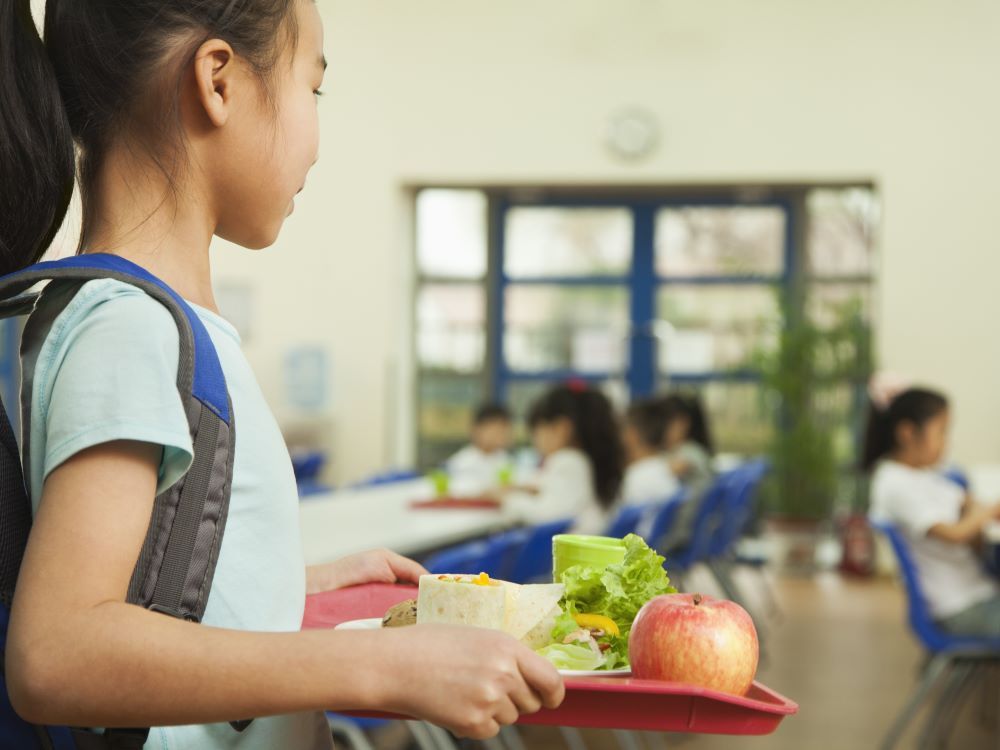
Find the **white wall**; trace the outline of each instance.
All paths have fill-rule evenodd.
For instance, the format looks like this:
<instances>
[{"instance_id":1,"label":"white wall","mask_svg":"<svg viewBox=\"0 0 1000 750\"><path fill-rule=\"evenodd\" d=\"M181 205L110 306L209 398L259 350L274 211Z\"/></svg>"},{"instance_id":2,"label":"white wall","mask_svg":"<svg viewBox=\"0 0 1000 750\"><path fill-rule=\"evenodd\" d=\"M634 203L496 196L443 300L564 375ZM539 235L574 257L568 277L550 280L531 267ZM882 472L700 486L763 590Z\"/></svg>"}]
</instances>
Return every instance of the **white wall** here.
<instances>
[{"instance_id":1,"label":"white wall","mask_svg":"<svg viewBox=\"0 0 1000 750\"><path fill-rule=\"evenodd\" d=\"M422 182L540 182L633 183L875 180L884 200L879 347L881 364L954 393L958 408L954 452L963 463L1000 460L1000 343L991 335L1000 316L1000 265L995 180L1000 173L998 75L1000 68L1000 5L993 1L721 0L561 0L317 0L326 24L327 95L320 103L323 131L322 155L276 247L257 254L220 244L215 259L218 278L248 280L257 287L256 334L247 351L276 410L287 415L281 388L281 351L291 344L312 342L327 347L333 362L331 413L338 479L354 478L389 462L409 442L409 405L391 403L407 393L410 264L409 217L403 185ZM601 140L609 113L633 103L657 114L665 137L656 156L639 165L622 164L607 153Z\"/></svg>"}]
</instances>

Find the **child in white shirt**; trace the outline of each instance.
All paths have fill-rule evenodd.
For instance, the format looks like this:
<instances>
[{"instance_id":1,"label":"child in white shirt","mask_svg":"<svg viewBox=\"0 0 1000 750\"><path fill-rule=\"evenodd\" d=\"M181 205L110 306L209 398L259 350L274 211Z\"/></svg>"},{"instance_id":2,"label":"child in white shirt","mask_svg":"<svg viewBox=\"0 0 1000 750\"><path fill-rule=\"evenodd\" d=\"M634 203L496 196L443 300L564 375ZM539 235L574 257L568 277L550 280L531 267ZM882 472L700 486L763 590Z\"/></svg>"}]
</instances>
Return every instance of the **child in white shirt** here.
<instances>
[{"instance_id":1,"label":"child in white shirt","mask_svg":"<svg viewBox=\"0 0 1000 750\"><path fill-rule=\"evenodd\" d=\"M993 518L1000 518L1000 505L990 507L979 504L937 470L945 451L949 418L948 402L943 395L929 390L910 388L893 398L885 409L872 408L865 448L864 463L866 469L874 470L871 494L871 515L874 520L895 524L908 542L929 608L944 629L966 635L1000 636L1000 586L985 573L973 547L980 540L983 529Z\"/></svg>"},{"instance_id":2,"label":"child in white shirt","mask_svg":"<svg viewBox=\"0 0 1000 750\"><path fill-rule=\"evenodd\" d=\"M510 412L505 406L497 404L484 404L476 410L471 430L471 442L448 460L444 466L453 484L467 492L484 492L500 486L503 473L511 468L511 456L509 450L513 440L513 426Z\"/></svg>"},{"instance_id":3,"label":"child in white shirt","mask_svg":"<svg viewBox=\"0 0 1000 750\"><path fill-rule=\"evenodd\" d=\"M666 427L666 411L663 399L644 399L632 403L626 412L622 433L627 463L622 492L622 499L625 504L640 504L668 499L676 493L680 485L670 468L663 449Z\"/></svg>"},{"instance_id":4,"label":"child in white shirt","mask_svg":"<svg viewBox=\"0 0 1000 750\"><path fill-rule=\"evenodd\" d=\"M574 518L573 533L599 534L606 525L608 510L618 496L623 474L623 453L616 420L610 403L604 395L581 384L574 383L552 389L532 406L528 420L534 445L543 462L536 479L530 486L520 488L520 494L508 497L507 508L523 522L535 524L565 518Z\"/></svg>"}]
</instances>

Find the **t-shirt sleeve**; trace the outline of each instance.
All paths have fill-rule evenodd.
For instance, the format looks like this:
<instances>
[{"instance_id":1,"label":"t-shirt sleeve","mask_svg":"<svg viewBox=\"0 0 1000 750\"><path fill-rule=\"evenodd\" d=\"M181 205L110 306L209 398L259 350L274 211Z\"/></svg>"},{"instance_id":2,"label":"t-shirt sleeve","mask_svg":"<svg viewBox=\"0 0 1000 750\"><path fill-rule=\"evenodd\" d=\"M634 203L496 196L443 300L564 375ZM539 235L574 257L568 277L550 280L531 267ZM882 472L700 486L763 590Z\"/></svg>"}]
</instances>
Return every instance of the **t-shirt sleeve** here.
<instances>
[{"instance_id":1,"label":"t-shirt sleeve","mask_svg":"<svg viewBox=\"0 0 1000 750\"><path fill-rule=\"evenodd\" d=\"M890 518L915 538L923 538L934 525L955 523L959 519L963 495L961 489L944 480L938 481L931 477L925 477L918 483L897 485L890 488L889 505Z\"/></svg>"},{"instance_id":2,"label":"t-shirt sleeve","mask_svg":"<svg viewBox=\"0 0 1000 750\"><path fill-rule=\"evenodd\" d=\"M43 479L60 464L86 448L115 440L132 440L162 445L163 451L158 474L158 494L173 485L189 469L193 452L184 406L176 384L179 354L179 334L171 313L160 303L137 290L116 295L92 308L67 334L56 351L46 353L56 361L46 362L51 384L45 409L47 434L43 467Z\"/></svg>"}]
</instances>

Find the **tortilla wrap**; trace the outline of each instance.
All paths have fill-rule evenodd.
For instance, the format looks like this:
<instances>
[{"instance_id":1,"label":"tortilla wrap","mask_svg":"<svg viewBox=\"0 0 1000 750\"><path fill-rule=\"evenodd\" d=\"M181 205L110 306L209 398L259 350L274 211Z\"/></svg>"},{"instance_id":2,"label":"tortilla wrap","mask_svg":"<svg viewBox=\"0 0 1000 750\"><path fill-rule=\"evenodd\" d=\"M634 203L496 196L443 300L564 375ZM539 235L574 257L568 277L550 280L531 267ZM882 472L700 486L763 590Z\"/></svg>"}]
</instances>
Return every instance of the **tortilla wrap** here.
<instances>
[{"instance_id":1,"label":"tortilla wrap","mask_svg":"<svg viewBox=\"0 0 1000 750\"><path fill-rule=\"evenodd\" d=\"M480 627L504 631L507 593L503 584L493 580L487 585L478 585L471 582L476 576L449 576L423 575L419 581L417 612L417 624L438 623Z\"/></svg>"}]
</instances>

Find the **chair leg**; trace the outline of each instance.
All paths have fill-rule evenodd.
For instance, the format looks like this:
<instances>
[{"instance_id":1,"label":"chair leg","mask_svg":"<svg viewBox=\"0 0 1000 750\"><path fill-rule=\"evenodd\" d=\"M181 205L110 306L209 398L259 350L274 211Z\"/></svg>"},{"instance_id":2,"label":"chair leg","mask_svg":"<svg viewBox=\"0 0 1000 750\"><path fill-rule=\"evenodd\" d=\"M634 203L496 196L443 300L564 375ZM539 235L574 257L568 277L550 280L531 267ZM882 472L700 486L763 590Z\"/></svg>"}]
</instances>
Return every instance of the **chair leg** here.
<instances>
[{"instance_id":1,"label":"chair leg","mask_svg":"<svg viewBox=\"0 0 1000 750\"><path fill-rule=\"evenodd\" d=\"M499 736L507 750L526 750L523 740L516 726L501 726Z\"/></svg>"},{"instance_id":2,"label":"chair leg","mask_svg":"<svg viewBox=\"0 0 1000 750\"><path fill-rule=\"evenodd\" d=\"M412 720L406 722L406 723L420 750L451 750L455 747L454 743L444 730L440 730L429 723ZM438 732L444 735L447 740L447 744L441 744Z\"/></svg>"},{"instance_id":3,"label":"chair leg","mask_svg":"<svg viewBox=\"0 0 1000 750\"><path fill-rule=\"evenodd\" d=\"M770 583L763 565L756 565L754 566L748 566L755 572L760 583L759 587L766 611L766 616L777 624L781 622L784 618L784 613L778 601L778 599L773 587Z\"/></svg>"},{"instance_id":4,"label":"chair leg","mask_svg":"<svg viewBox=\"0 0 1000 750\"><path fill-rule=\"evenodd\" d=\"M624 730L613 730L613 734L621 750L643 750L639 738L635 732Z\"/></svg>"},{"instance_id":5,"label":"chair leg","mask_svg":"<svg viewBox=\"0 0 1000 750\"><path fill-rule=\"evenodd\" d=\"M357 725L352 722L338 718L332 718L328 717L328 724L333 734L343 736L351 750L374 750L373 746L363 731Z\"/></svg>"},{"instance_id":6,"label":"chair leg","mask_svg":"<svg viewBox=\"0 0 1000 750\"><path fill-rule=\"evenodd\" d=\"M946 655L940 654L933 657L927 665L922 678L909 700L885 736L880 747L884 750L892 750L926 698L928 694L951 663L951 659Z\"/></svg>"},{"instance_id":7,"label":"chair leg","mask_svg":"<svg viewBox=\"0 0 1000 750\"><path fill-rule=\"evenodd\" d=\"M966 660L956 660L946 680L940 696L933 707L932 713L927 720L920 741L919 750L927 750L946 747L947 739L957 719L957 714L961 711L962 700L977 671L977 666L974 662Z\"/></svg>"},{"instance_id":8,"label":"chair leg","mask_svg":"<svg viewBox=\"0 0 1000 750\"><path fill-rule=\"evenodd\" d=\"M567 746L568 750L588 750L580 730L574 727L559 727L559 730Z\"/></svg>"}]
</instances>

